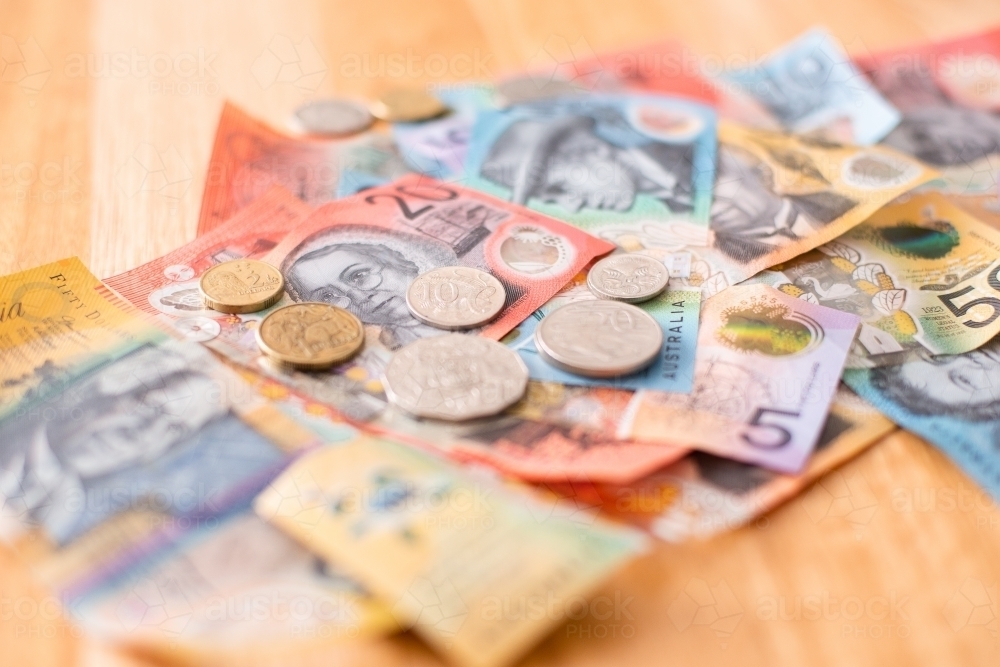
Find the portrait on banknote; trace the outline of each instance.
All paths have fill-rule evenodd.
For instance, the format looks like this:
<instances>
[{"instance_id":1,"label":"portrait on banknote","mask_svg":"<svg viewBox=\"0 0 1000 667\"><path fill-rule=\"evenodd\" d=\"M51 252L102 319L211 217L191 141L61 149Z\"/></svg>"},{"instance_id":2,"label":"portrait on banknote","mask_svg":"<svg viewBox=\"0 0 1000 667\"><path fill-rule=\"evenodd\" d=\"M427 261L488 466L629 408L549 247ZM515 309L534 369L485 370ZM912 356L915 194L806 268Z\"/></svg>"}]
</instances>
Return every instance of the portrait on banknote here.
<instances>
[{"instance_id":1,"label":"portrait on banknote","mask_svg":"<svg viewBox=\"0 0 1000 667\"><path fill-rule=\"evenodd\" d=\"M0 427L0 491L6 512L40 525L56 542L64 542L152 493L161 509L173 513L188 513L197 502L176 491L199 486L219 492L262 463L280 458L270 444L232 414L220 390L220 379L204 368L207 355L203 350L170 346L146 347L99 369L44 402L23 406ZM235 455L221 471L218 457L227 453Z\"/></svg>"},{"instance_id":2,"label":"portrait on banknote","mask_svg":"<svg viewBox=\"0 0 1000 667\"><path fill-rule=\"evenodd\" d=\"M1000 422L1000 340L995 339L981 348L961 355L924 356L904 364L876 368L871 371L869 382L887 400L901 406L913 414L926 416L943 415L973 422Z\"/></svg>"},{"instance_id":3,"label":"portrait on banknote","mask_svg":"<svg viewBox=\"0 0 1000 667\"><path fill-rule=\"evenodd\" d=\"M787 149L780 153L780 165L784 172L779 172L751 153L734 145L723 144L720 148L717 166L718 174L711 211L711 227L713 234L713 246L731 259L744 263L763 257L778 247L810 236L819 228L837 220L857 205L857 201L833 190L832 186L812 192L781 193L782 183L777 180L788 181L785 172L790 171L799 179L809 178L825 180L812 165L812 160L808 153ZM778 158L777 150L770 154Z\"/></svg>"},{"instance_id":4,"label":"portrait on banknote","mask_svg":"<svg viewBox=\"0 0 1000 667\"><path fill-rule=\"evenodd\" d=\"M425 236L389 231L380 227L360 225L341 225L320 230L302 241L286 258L281 268L287 280L287 290L294 299L300 301L320 301L350 310L366 324L380 326L380 341L390 349L396 349L414 340L441 332L420 322L411 315L406 303L406 291L410 283L420 274L434 268L454 264L458 259L450 247Z\"/></svg>"},{"instance_id":5,"label":"portrait on banknote","mask_svg":"<svg viewBox=\"0 0 1000 667\"><path fill-rule=\"evenodd\" d=\"M573 96L517 105L501 111L482 111L477 119L467 160L466 176L470 185L500 197L575 223L591 221L599 212L603 220L616 221L684 219L702 227L707 223L715 156L715 115L710 107L679 99L630 94L626 95Z\"/></svg>"},{"instance_id":6,"label":"portrait on banknote","mask_svg":"<svg viewBox=\"0 0 1000 667\"><path fill-rule=\"evenodd\" d=\"M902 121L885 139L886 144L912 155L936 167L949 167L967 165L1000 152L1000 117L991 111L964 106L952 100L936 80L932 71L917 61L872 71L876 86L903 111Z\"/></svg>"},{"instance_id":7,"label":"portrait on banknote","mask_svg":"<svg viewBox=\"0 0 1000 667\"><path fill-rule=\"evenodd\" d=\"M692 209L691 174L694 150L690 144L673 144L648 141L640 143L617 141L598 130L598 122L617 127L628 127L626 118L614 107L597 107L585 113L579 112L545 118L520 120L510 125L493 145L482 167L483 177L511 189L513 202L524 205L530 197L556 204L573 213L583 209L627 211L633 207L637 193L651 194L673 211L688 212Z\"/></svg>"}]
</instances>

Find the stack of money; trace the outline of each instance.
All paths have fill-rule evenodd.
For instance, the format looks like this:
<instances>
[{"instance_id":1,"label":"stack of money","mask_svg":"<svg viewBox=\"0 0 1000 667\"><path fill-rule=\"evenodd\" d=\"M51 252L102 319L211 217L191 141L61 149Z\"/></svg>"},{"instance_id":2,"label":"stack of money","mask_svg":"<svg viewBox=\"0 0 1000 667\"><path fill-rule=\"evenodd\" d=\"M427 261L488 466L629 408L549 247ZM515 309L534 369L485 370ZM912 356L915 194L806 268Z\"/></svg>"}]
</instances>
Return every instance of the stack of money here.
<instances>
[{"instance_id":1,"label":"stack of money","mask_svg":"<svg viewBox=\"0 0 1000 667\"><path fill-rule=\"evenodd\" d=\"M408 628L458 664L492 667L516 661L567 615L570 605L649 543L704 538L746 524L901 425L939 447L993 495L1000 492L1000 231L1000 202L993 191L1000 152L997 88L972 69L941 64L1000 55L1000 32L852 60L828 33L814 29L755 65L709 80L686 70L642 66L688 52L678 43L662 43L446 89L387 88L375 100L315 99L295 110L287 136L227 103L220 120L195 240L149 263L99 281L75 258L0 278L0 532L95 635L175 663L204 663L242 655L281 657ZM281 600L301 605L275 623L229 609ZM543 613L505 617L497 602L513 598L548 605ZM652 506L620 502L639 496L661 499Z\"/></svg>"}]
</instances>

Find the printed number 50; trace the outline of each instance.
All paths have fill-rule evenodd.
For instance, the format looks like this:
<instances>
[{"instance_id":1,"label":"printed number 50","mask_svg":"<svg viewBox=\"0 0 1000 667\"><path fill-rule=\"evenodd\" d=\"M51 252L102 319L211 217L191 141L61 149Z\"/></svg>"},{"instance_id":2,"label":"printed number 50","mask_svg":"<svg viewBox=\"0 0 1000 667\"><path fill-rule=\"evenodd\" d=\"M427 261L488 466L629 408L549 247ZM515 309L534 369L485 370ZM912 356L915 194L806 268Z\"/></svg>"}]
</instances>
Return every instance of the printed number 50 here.
<instances>
[{"instance_id":1,"label":"printed number 50","mask_svg":"<svg viewBox=\"0 0 1000 667\"><path fill-rule=\"evenodd\" d=\"M741 434L741 438L751 446L762 449L777 449L789 443L793 434L785 427L773 421L765 421L768 415L783 416L796 418L800 416L800 412L795 412L771 408L757 408L748 425L759 428ZM762 441L757 439L757 435L764 435L763 431L768 431L773 434Z\"/></svg>"},{"instance_id":2,"label":"printed number 50","mask_svg":"<svg viewBox=\"0 0 1000 667\"><path fill-rule=\"evenodd\" d=\"M961 306L956 306L954 300L974 290L974 286L970 285L960 290L937 296L955 317L963 317L973 308L980 305L990 306L994 312L986 319L981 321L968 320L961 323L968 328L979 328L989 325L1000 316L1000 299L993 297L983 297L972 300ZM991 288L1000 292L1000 264L988 275L987 281Z\"/></svg>"}]
</instances>

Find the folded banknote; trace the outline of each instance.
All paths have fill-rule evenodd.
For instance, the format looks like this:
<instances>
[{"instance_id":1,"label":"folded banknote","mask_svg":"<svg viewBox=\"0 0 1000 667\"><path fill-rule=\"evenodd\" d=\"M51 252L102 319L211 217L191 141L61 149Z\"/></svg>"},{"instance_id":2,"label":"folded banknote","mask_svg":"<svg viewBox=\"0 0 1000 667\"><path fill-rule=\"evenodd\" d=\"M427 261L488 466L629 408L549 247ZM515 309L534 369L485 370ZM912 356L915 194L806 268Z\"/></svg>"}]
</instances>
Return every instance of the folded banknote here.
<instances>
[{"instance_id":1,"label":"folded banknote","mask_svg":"<svg viewBox=\"0 0 1000 667\"><path fill-rule=\"evenodd\" d=\"M485 478L476 478L424 452L382 440L361 438L345 445L317 450L290 467L256 502L257 513L357 579L389 605L395 617L452 660L463 665L489 667L507 664L517 659L564 618L570 600L586 595L606 576L645 546L639 533L589 517L565 517L549 504ZM524 613L504 613L517 607Z\"/></svg>"}]
</instances>

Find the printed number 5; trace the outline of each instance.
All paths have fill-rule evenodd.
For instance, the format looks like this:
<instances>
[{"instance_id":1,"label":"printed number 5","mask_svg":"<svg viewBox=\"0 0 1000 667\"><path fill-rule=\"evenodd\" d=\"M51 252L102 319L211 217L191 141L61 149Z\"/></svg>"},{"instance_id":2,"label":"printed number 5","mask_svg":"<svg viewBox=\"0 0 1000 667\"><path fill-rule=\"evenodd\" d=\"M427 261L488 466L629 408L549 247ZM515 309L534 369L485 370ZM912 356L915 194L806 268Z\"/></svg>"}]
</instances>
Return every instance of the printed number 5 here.
<instances>
[{"instance_id":1,"label":"printed number 5","mask_svg":"<svg viewBox=\"0 0 1000 667\"><path fill-rule=\"evenodd\" d=\"M774 437L764 441L757 440L756 435L749 431L741 434L741 438L751 446L762 449L777 449L789 443L792 437L792 433L782 425L763 421L768 414L777 415L782 415L796 418L800 416L800 412L795 412L770 408L757 408L748 426L758 427L762 430L769 430L774 433Z\"/></svg>"},{"instance_id":2,"label":"printed number 5","mask_svg":"<svg viewBox=\"0 0 1000 667\"><path fill-rule=\"evenodd\" d=\"M954 300L972 291L974 287L970 285L960 290L937 296L955 317L963 317L973 308L980 305L987 305L993 309L993 313L986 319L978 322L974 320L967 320L961 323L968 328L979 328L989 325L1000 316L1000 299L993 297L985 297L974 299L961 306L956 306ZM1000 264L989 275L987 279L991 288L1000 292Z\"/></svg>"}]
</instances>

